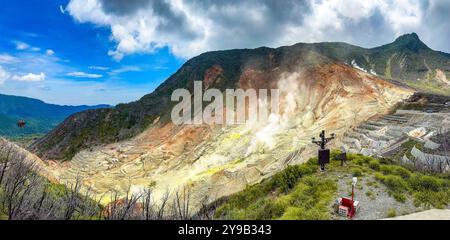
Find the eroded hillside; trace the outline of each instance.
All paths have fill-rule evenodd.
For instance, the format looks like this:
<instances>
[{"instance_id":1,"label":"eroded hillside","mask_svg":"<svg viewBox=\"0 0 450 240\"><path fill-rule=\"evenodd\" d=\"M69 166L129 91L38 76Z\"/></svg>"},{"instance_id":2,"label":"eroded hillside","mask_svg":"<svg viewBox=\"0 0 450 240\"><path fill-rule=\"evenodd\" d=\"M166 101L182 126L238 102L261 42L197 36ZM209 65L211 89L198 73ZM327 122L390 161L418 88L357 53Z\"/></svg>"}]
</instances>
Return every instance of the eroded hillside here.
<instances>
[{"instance_id":1,"label":"eroded hillside","mask_svg":"<svg viewBox=\"0 0 450 240\"><path fill-rule=\"evenodd\" d=\"M375 115L387 113L392 106L411 95L413 91L393 84L344 64L324 63L305 66L292 67L290 71L281 71L276 69L269 75L259 74L257 69L246 68L239 79L238 88L278 88L281 92L280 114L271 116L267 121L232 126L186 125L177 125L157 119L151 127L132 139L101 146L95 146L78 152L70 161L62 162L48 160L48 169L63 183L73 182L78 177L82 177L85 188L90 188L100 196L113 189L125 192L131 184L131 190L136 192L154 183L154 196L157 200L167 191L173 191L186 186L191 189L193 201L197 204L201 201L210 202L220 197L234 193L275 173L289 164L304 162L317 150L310 142L311 137L316 135L323 129L335 132L338 137L335 144L340 142L344 133ZM205 79L220 72L219 65L206 71ZM209 82L204 80L204 85Z\"/></svg>"},{"instance_id":2,"label":"eroded hillside","mask_svg":"<svg viewBox=\"0 0 450 240\"><path fill-rule=\"evenodd\" d=\"M192 90L194 81L203 80L205 88L212 87L223 90L227 88L258 86L266 86L273 79L278 79L281 73L292 73L298 70L332 63L344 64L367 73L373 76L408 85L420 90L450 94L450 55L446 53L435 51L426 46L415 33L401 36L391 43L378 47L368 49L344 43L334 42L315 43L311 44L301 43L290 46L275 48L240 49L221 51L208 52L193 58L188 61L153 92L132 103L122 104L110 109L92 110L73 115L67 119L46 136L33 144L29 149L44 159L61 160L70 160L78 151L92 147L117 142L135 137L150 127L154 127L156 122L160 124L170 122L170 110L174 104L170 100L170 95L175 89L184 88ZM244 85L240 85L242 81L246 81Z\"/></svg>"}]
</instances>

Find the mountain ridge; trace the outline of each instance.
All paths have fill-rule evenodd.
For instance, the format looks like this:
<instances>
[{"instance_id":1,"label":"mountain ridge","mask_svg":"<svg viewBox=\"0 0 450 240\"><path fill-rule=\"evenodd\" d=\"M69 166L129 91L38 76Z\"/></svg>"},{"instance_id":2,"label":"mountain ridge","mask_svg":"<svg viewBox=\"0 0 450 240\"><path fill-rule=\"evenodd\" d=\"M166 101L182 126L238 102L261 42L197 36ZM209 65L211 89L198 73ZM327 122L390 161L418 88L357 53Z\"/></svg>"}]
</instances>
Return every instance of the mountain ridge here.
<instances>
[{"instance_id":1,"label":"mountain ridge","mask_svg":"<svg viewBox=\"0 0 450 240\"><path fill-rule=\"evenodd\" d=\"M131 138L137 135L150 126L169 122L168 110L174 105L169 98L170 92L177 88L185 88L192 92L193 80L201 80L212 83L211 87L223 90L227 88L235 88L242 76L246 75L261 83L266 82L275 76L273 70L277 72L291 72L298 68L304 68L331 63L343 63L381 78L402 82L419 90L424 83L426 87L436 84L435 90L441 90L450 91L442 87L450 76L450 54L445 54L423 47L416 33L399 37L392 43L368 49L345 43L298 43L293 45L276 48L261 47L254 49L237 49L205 52L189 60L151 93L134 102L118 105L114 108L80 113L68 118L49 134L32 145L30 149L40 156L46 159L62 159L67 160L74 156L79 150L89 146L105 144ZM439 81L434 78L439 75L441 79ZM412 42L412 50L408 47Z\"/></svg>"}]
</instances>

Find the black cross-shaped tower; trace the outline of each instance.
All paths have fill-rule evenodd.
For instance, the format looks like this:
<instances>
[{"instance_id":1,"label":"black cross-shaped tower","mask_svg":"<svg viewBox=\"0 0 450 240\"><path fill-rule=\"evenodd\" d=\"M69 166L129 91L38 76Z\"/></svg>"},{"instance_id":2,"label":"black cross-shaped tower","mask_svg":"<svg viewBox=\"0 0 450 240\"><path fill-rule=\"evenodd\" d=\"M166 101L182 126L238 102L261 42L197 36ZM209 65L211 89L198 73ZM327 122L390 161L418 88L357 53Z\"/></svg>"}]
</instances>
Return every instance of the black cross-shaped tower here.
<instances>
[{"instance_id":1,"label":"black cross-shaped tower","mask_svg":"<svg viewBox=\"0 0 450 240\"><path fill-rule=\"evenodd\" d=\"M333 132L330 137L326 137L325 135L325 131L323 129L319 136L320 138L320 140L316 141L314 136L312 139L312 143L314 143L320 147L318 154L318 159L321 170L325 170L325 164L328 163L329 163L329 149L326 149L325 147L328 142L335 138L335 134Z\"/></svg>"}]
</instances>

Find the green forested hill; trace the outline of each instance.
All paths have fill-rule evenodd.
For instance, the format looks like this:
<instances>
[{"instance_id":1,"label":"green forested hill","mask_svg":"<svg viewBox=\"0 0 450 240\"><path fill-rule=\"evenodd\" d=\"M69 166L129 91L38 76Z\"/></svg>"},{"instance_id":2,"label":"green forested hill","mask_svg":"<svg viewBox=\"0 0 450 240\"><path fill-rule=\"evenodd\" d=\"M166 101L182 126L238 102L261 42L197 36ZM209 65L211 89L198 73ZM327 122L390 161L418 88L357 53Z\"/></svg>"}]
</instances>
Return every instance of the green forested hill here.
<instances>
[{"instance_id":1,"label":"green forested hill","mask_svg":"<svg viewBox=\"0 0 450 240\"><path fill-rule=\"evenodd\" d=\"M12 137L23 135L46 133L55 127L68 116L74 113L89 109L102 108L111 107L108 105L84 106L63 106L52 104L48 104L40 100L24 97L6 95L0 94L0 135ZM21 119L25 120L27 125L23 128L17 128L17 122Z\"/></svg>"}]
</instances>

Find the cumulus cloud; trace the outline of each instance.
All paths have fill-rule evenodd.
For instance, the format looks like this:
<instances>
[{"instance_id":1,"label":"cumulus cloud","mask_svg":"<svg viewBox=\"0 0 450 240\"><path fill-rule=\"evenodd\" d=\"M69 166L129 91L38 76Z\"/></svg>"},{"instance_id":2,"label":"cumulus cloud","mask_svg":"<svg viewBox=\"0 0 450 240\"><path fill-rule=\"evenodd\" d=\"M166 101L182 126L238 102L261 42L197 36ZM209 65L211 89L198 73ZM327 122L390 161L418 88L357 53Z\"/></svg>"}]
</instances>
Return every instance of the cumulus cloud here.
<instances>
[{"instance_id":1,"label":"cumulus cloud","mask_svg":"<svg viewBox=\"0 0 450 240\"><path fill-rule=\"evenodd\" d=\"M166 46L177 56L184 58L192 57L205 51L222 49L288 45L298 42L345 41L367 47L371 47L383 44L404 33L415 31L432 47L450 52L450 46L444 41L450 37L450 29L447 24L450 18L447 13L450 7L446 0L426 0L422 1L406 0L391 1L387 0L362 1L358 0L334 0L330 1L308 0L287 0L283 1L261 0L249 0L245 1L235 0L224 1L202 0L132 0L128 1L114 0L71 0L65 10L79 22L88 22L111 28L111 39L117 44L108 53L117 60L128 54L145 52L149 53Z\"/></svg>"},{"instance_id":2,"label":"cumulus cloud","mask_svg":"<svg viewBox=\"0 0 450 240\"><path fill-rule=\"evenodd\" d=\"M14 75L12 78L12 80L21 81L25 81L34 82L41 81L45 80L46 76L45 73L42 72L38 74L29 73L24 75Z\"/></svg>"},{"instance_id":3,"label":"cumulus cloud","mask_svg":"<svg viewBox=\"0 0 450 240\"><path fill-rule=\"evenodd\" d=\"M46 76L45 73L41 72L42 73L36 74L31 73L20 75L14 75L12 74L7 70L1 66L0 67L0 85L3 85L6 81L10 80L19 81L36 82L45 80Z\"/></svg>"},{"instance_id":4,"label":"cumulus cloud","mask_svg":"<svg viewBox=\"0 0 450 240\"><path fill-rule=\"evenodd\" d=\"M92 0L86 1L72 0L65 9L79 22L91 22L103 26L110 27L112 37L118 45L108 53L119 61L126 54L141 52L150 52L166 46L176 55L182 57L190 57L207 50L235 47L253 46L255 41L259 45L275 40L278 27L282 27L280 22L292 22L297 23L302 21L302 16L299 12L308 11L308 5L298 1L272 1L268 0L263 3L257 0L247 1L160 1L137 0L129 1L114 1ZM269 28L272 34L266 34Z\"/></svg>"},{"instance_id":5,"label":"cumulus cloud","mask_svg":"<svg viewBox=\"0 0 450 240\"><path fill-rule=\"evenodd\" d=\"M19 42L15 42L16 45L16 49L19 50L25 50L29 48L30 46L27 44L23 42L21 42L17 41Z\"/></svg>"},{"instance_id":6,"label":"cumulus cloud","mask_svg":"<svg viewBox=\"0 0 450 240\"><path fill-rule=\"evenodd\" d=\"M94 74L82 72L69 72L71 73L67 73L67 76L75 77L80 78L100 78L103 76L99 74Z\"/></svg>"},{"instance_id":7,"label":"cumulus cloud","mask_svg":"<svg viewBox=\"0 0 450 240\"><path fill-rule=\"evenodd\" d=\"M49 49L46 50L46 55L49 56L53 56L55 53L53 50Z\"/></svg>"}]
</instances>

